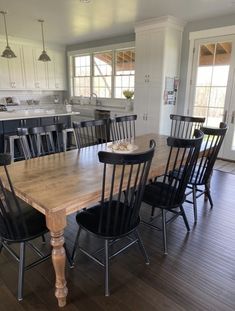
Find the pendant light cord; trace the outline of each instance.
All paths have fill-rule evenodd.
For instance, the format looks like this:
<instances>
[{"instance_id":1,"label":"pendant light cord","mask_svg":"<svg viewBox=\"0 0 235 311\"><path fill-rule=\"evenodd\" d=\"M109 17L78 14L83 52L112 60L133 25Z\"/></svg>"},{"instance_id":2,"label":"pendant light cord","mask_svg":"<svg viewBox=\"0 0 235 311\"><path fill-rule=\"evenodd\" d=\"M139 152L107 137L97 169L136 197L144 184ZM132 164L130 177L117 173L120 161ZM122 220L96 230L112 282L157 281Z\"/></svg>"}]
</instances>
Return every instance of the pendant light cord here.
<instances>
[{"instance_id":1,"label":"pendant light cord","mask_svg":"<svg viewBox=\"0 0 235 311\"><path fill-rule=\"evenodd\" d=\"M39 20L39 21L41 24L42 39L43 49L44 52L45 50L44 36L43 24L44 20Z\"/></svg>"},{"instance_id":2,"label":"pendant light cord","mask_svg":"<svg viewBox=\"0 0 235 311\"><path fill-rule=\"evenodd\" d=\"M5 31L6 38L7 48L9 46L8 37L7 28L6 21L6 17L5 16L7 13L3 11L0 12L3 16L4 21Z\"/></svg>"}]
</instances>

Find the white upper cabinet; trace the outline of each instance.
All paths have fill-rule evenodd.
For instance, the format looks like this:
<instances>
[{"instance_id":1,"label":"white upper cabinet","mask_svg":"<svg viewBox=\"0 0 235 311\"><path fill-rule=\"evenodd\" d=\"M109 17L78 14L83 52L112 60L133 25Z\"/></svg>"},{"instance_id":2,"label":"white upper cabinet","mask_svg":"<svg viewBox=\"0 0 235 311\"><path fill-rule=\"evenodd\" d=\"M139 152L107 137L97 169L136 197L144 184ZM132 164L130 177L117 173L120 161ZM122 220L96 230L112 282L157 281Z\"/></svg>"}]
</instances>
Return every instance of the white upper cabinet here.
<instances>
[{"instance_id":1,"label":"white upper cabinet","mask_svg":"<svg viewBox=\"0 0 235 311\"><path fill-rule=\"evenodd\" d=\"M24 69L25 83L26 89L32 90L36 88L36 75L34 63L34 52L31 46L25 46L27 45L23 46L23 59Z\"/></svg>"},{"instance_id":2,"label":"white upper cabinet","mask_svg":"<svg viewBox=\"0 0 235 311\"><path fill-rule=\"evenodd\" d=\"M65 57L65 53L56 51L48 50L48 54L51 59L51 61L47 63L48 81L48 85L49 89L62 90L66 90L66 78Z\"/></svg>"},{"instance_id":3,"label":"white upper cabinet","mask_svg":"<svg viewBox=\"0 0 235 311\"><path fill-rule=\"evenodd\" d=\"M66 61L65 52L62 50L48 50L48 55L52 58L50 62L37 61L42 52L41 48L35 45L21 44L17 44L11 43L11 47L17 56L15 59L7 59L0 57L0 89L3 90L15 89L20 90L22 89L27 90L66 90L66 70L65 65ZM5 42L0 40L0 53L5 49Z\"/></svg>"},{"instance_id":4,"label":"white upper cabinet","mask_svg":"<svg viewBox=\"0 0 235 311\"><path fill-rule=\"evenodd\" d=\"M6 45L5 43L1 42L0 43L0 89L9 89L10 87L10 80L9 69L8 60L5 58L1 57L1 54L4 49L5 49Z\"/></svg>"},{"instance_id":5,"label":"white upper cabinet","mask_svg":"<svg viewBox=\"0 0 235 311\"><path fill-rule=\"evenodd\" d=\"M48 89L48 80L47 67L47 63L45 62L39 61L38 59L42 52L42 49L38 48L33 48L33 58L35 70L35 87L38 89L44 90Z\"/></svg>"},{"instance_id":6,"label":"white upper cabinet","mask_svg":"<svg viewBox=\"0 0 235 311\"><path fill-rule=\"evenodd\" d=\"M13 50L17 57L12 59L8 59L1 57L0 58L0 88L3 89L15 89L19 90L25 88L25 82L23 68L22 53L22 49L20 45L12 44L11 42L11 49ZM6 45L4 42L0 42L0 54L5 49Z\"/></svg>"}]
</instances>

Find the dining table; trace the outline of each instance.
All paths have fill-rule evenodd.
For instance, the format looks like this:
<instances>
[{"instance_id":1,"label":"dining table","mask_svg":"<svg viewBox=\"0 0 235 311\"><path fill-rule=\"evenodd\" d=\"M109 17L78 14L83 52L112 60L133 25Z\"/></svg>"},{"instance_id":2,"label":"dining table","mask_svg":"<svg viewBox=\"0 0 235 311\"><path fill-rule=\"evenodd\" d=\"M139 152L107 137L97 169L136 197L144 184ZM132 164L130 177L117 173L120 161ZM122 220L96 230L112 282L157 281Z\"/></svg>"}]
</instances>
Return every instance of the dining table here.
<instances>
[{"instance_id":1,"label":"dining table","mask_svg":"<svg viewBox=\"0 0 235 311\"><path fill-rule=\"evenodd\" d=\"M64 230L67 224L67 216L80 210L91 206L99 202L101 195L102 184L103 164L99 162L98 155L99 150L113 152L109 148L109 144L98 144L92 146L49 155L18 162L12 163L8 168L13 184L17 196L45 215L46 220L46 224L49 230L52 248L52 261L55 273L55 295L58 301L58 305L62 307L66 305L66 299L68 292L65 275L66 256L64 246ZM167 162L169 151L167 144L167 136L155 134L146 134L135 138L134 144L139 148L132 153L137 153L148 150L151 138L156 141L156 147L149 174L149 179L159 175L163 174ZM2 168L0 170L0 176L2 176L1 172ZM9 187L6 182L5 187Z\"/></svg>"}]
</instances>

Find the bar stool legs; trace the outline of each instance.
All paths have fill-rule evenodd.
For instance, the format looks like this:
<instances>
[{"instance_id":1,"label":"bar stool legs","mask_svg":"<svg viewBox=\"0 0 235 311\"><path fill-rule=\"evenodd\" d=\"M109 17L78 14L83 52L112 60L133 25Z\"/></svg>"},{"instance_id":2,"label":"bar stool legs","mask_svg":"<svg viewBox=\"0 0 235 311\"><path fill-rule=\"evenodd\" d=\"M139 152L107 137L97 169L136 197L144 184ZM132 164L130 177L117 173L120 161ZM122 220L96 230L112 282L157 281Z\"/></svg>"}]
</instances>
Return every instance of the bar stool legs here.
<instances>
[{"instance_id":1,"label":"bar stool legs","mask_svg":"<svg viewBox=\"0 0 235 311\"><path fill-rule=\"evenodd\" d=\"M15 158L15 143L19 143L19 136L17 135L6 135L4 138L4 153L10 153L11 157L11 162L14 162Z\"/></svg>"},{"instance_id":2,"label":"bar stool legs","mask_svg":"<svg viewBox=\"0 0 235 311\"><path fill-rule=\"evenodd\" d=\"M74 129L72 128L66 128L68 129L63 129L62 134L63 146L63 150L64 152L67 151L67 146L68 136L70 132L73 135L75 144L76 146L76 148L78 148L78 144Z\"/></svg>"}]
</instances>

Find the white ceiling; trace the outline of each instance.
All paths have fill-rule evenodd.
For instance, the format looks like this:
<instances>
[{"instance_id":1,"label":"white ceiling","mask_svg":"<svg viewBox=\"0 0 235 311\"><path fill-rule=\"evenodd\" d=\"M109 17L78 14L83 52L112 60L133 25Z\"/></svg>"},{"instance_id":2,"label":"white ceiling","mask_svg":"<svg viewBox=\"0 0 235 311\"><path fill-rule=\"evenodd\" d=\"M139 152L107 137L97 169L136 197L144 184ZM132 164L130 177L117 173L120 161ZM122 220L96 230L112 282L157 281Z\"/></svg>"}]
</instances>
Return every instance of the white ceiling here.
<instances>
[{"instance_id":1,"label":"white ceiling","mask_svg":"<svg viewBox=\"0 0 235 311\"><path fill-rule=\"evenodd\" d=\"M133 33L135 23L146 19L168 15L172 15L187 21L197 20L210 17L235 13L235 0L132 0L91 0L91 2L86 4L80 2L80 0L0 0L0 10L4 10L8 11L7 21L9 35L34 40L40 40L40 26L36 19L42 18L45 19L45 29L46 41L63 44L71 44L100 39L124 34ZM0 34L3 34L3 23L1 18L0 23Z\"/></svg>"}]
</instances>

